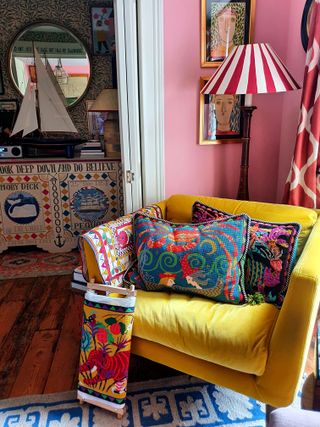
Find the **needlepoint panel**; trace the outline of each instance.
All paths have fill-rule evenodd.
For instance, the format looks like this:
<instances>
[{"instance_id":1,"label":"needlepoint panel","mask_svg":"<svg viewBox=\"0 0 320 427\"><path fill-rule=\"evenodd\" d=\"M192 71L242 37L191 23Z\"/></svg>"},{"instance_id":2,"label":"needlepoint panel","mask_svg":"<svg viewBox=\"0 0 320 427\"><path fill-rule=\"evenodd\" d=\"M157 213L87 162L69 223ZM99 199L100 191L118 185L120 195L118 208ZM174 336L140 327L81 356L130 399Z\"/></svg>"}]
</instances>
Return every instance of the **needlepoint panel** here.
<instances>
[{"instance_id":1,"label":"needlepoint panel","mask_svg":"<svg viewBox=\"0 0 320 427\"><path fill-rule=\"evenodd\" d=\"M50 252L65 252L77 247L78 239L80 235L94 227L123 215L123 198L121 165L119 161L100 160L96 161L23 161L19 162L15 161L0 162L0 190L1 194L0 209L0 252L12 246L34 245Z\"/></svg>"}]
</instances>

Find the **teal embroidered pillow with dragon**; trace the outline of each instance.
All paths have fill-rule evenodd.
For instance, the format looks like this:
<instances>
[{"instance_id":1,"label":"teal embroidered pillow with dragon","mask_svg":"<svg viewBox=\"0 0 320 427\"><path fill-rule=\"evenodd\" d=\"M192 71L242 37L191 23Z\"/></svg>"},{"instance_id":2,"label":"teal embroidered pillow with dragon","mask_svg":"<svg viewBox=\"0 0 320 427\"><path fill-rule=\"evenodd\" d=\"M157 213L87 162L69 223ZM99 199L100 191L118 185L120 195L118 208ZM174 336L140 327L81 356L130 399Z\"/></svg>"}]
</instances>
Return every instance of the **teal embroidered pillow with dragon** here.
<instances>
[{"instance_id":1,"label":"teal embroidered pillow with dragon","mask_svg":"<svg viewBox=\"0 0 320 427\"><path fill-rule=\"evenodd\" d=\"M249 246L245 263L245 289L248 294L253 294L256 292L263 294L265 301L281 307L286 293L291 272L295 263L298 240L298 236L301 228L299 224L295 223L274 223L251 219L250 239ZM232 215L199 202L195 202L192 209L192 223L199 223L214 220L230 218Z\"/></svg>"},{"instance_id":2,"label":"teal embroidered pillow with dragon","mask_svg":"<svg viewBox=\"0 0 320 427\"><path fill-rule=\"evenodd\" d=\"M193 294L213 299L217 301L238 304L246 302L247 298L244 289L244 282L243 271L248 243L250 219L247 215L239 215L219 221L212 221L201 224L177 224L138 213L134 217L133 222L134 242L138 263L138 271L146 289L153 291L173 291Z\"/></svg>"}]
</instances>

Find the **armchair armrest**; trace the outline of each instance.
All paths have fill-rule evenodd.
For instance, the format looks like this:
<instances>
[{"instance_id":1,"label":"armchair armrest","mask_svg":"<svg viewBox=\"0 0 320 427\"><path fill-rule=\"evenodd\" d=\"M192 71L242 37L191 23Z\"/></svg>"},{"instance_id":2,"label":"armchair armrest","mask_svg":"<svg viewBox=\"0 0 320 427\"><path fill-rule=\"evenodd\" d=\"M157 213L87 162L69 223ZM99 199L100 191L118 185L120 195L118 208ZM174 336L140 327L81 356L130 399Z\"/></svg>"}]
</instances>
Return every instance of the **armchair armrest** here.
<instances>
[{"instance_id":1,"label":"armchair armrest","mask_svg":"<svg viewBox=\"0 0 320 427\"><path fill-rule=\"evenodd\" d=\"M264 391L272 390L272 399L269 395L266 401L273 401L273 405L277 407L277 399L283 407L283 396L287 395L287 401L289 405L293 399L297 389L304 369L319 306L320 296L320 218L318 218L301 255L291 275L288 290L271 338L267 365L264 374L257 378L257 384L263 397ZM280 380L285 377L285 381Z\"/></svg>"}]
</instances>

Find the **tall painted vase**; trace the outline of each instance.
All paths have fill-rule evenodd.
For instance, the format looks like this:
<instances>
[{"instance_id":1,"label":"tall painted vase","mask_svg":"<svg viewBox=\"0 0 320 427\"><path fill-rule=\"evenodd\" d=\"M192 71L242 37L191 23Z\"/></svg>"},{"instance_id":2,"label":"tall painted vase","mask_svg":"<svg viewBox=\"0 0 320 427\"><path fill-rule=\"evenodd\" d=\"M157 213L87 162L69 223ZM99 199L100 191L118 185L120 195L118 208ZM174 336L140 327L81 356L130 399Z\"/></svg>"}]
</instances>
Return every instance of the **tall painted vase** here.
<instances>
[{"instance_id":1,"label":"tall painted vase","mask_svg":"<svg viewBox=\"0 0 320 427\"><path fill-rule=\"evenodd\" d=\"M83 310L83 318L78 387L78 399L117 413L120 418L124 412L130 355L133 320L134 319L135 295L134 289L115 288L110 286L88 283L88 290L85 295ZM113 294L99 295L94 290L108 289L117 293L117 297Z\"/></svg>"}]
</instances>

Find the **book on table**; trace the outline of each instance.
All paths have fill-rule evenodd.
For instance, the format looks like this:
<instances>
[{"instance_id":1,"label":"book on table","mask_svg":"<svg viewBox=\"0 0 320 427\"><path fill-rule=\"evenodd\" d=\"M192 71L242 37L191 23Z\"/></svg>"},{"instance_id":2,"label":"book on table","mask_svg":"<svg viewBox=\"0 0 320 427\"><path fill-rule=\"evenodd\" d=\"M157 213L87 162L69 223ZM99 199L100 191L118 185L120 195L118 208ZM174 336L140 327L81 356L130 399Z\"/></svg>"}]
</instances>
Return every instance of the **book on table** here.
<instances>
[{"instance_id":1,"label":"book on table","mask_svg":"<svg viewBox=\"0 0 320 427\"><path fill-rule=\"evenodd\" d=\"M83 267L79 266L73 271L71 283L71 288L86 292L87 288L87 283L82 273L82 268Z\"/></svg>"}]
</instances>

